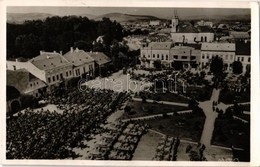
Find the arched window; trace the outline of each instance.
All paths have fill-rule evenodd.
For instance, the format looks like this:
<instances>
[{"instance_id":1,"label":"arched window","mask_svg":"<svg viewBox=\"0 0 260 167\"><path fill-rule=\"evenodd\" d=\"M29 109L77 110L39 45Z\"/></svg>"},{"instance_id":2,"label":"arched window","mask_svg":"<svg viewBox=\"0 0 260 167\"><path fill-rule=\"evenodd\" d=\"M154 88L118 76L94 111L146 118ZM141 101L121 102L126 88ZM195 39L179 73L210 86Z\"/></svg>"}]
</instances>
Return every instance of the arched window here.
<instances>
[{"instance_id":1,"label":"arched window","mask_svg":"<svg viewBox=\"0 0 260 167\"><path fill-rule=\"evenodd\" d=\"M204 40L206 43L207 41L207 37L205 35Z\"/></svg>"},{"instance_id":2,"label":"arched window","mask_svg":"<svg viewBox=\"0 0 260 167\"><path fill-rule=\"evenodd\" d=\"M203 37L201 35L201 42L203 42Z\"/></svg>"}]
</instances>

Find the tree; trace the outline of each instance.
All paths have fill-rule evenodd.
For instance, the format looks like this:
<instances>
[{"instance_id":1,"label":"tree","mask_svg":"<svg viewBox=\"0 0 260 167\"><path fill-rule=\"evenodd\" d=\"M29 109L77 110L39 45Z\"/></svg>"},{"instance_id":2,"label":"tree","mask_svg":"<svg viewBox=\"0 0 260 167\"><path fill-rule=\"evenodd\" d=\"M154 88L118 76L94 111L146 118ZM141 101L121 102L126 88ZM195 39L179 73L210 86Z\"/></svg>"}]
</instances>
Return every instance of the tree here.
<instances>
[{"instance_id":1,"label":"tree","mask_svg":"<svg viewBox=\"0 0 260 167\"><path fill-rule=\"evenodd\" d=\"M223 59L218 57L218 56L214 57L213 56L210 66L210 70L213 74L215 76L219 76L223 74Z\"/></svg>"},{"instance_id":2,"label":"tree","mask_svg":"<svg viewBox=\"0 0 260 167\"><path fill-rule=\"evenodd\" d=\"M221 80L223 73L223 59L217 56L215 57L213 57L211 62L210 65L210 70L213 74L214 76L215 84L218 85L217 82L218 84L219 80Z\"/></svg>"},{"instance_id":3,"label":"tree","mask_svg":"<svg viewBox=\"0 0 260 167\"><path fill-rule=\"evenodd\" d=\"M241 62L239 61L235 61L233 64L233 73L236 74L241 74L242 72L243 67Z\"/></svg>"},{"instance_id":4,"label":"tree","mask_svg":"<svg viewBox=\"0 0 260 167\"><path fill-rule=\"evenodd\" d=\"M172 65L175 70L182 70L183 68L183 63L179 61L174 61L172 64Z\"/></svg>"},{"instance_id":5,"label":"tree","mask_svg":"<svg viewBox=\"0 0 260 167\"><path fill-rule=\"evenodd\" d=\"M157 69L161 69L162 65L160 60L155 60L154 63L154 67Z\"/></svg>"},{"instance_id":6,"label":"tree","mask_svg":"<svg viewBox=\"0 0 260 167\"><path fill-rule=\"evenodd\" d=\"M130 106L126 106L124 110L125 110L126 113L129 113L131 111L131 107Z\"/></svg>"}]
</instances>

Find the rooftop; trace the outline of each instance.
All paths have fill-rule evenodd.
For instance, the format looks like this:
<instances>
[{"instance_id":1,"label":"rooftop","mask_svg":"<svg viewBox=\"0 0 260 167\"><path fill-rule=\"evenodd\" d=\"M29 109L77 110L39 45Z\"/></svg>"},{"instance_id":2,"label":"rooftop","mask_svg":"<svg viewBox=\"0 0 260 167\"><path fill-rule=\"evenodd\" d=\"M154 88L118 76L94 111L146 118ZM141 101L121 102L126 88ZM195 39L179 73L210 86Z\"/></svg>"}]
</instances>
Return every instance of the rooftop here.
<instances>
[{"instance_id":1,"label":"rooftop","mask_svg":"<svg viewBox=\"0 0 260 167\"><path fill-rule=\"evenodd\" d=\"M197 28L196 28L189 22L185 22L181 24L180 22L177 32L180 33L198 33L199 32Z\"/></svg>"},{"instance_id":2,"label":"rooftop","mask_svg":"<svg viewBox=\"0 0 260 167\"><path fill-rule=\"evenodd\" d=\"M72 50L68 52L64 55L63 56L64 58L70 62L75 66L79 66L87 63L93 62L94 60L91 56L86 53L85 51L76 49L77 50Z\"/></svg>"},{"instance_id":3,"label":"rooftop","mask_svg":"<svg viewBox=\"0 0 260 167\"><path fill-rule=\"evenodd\" d=\"M149 43L148 47L144 47L147 49L162 50L169 50L172 46L172 42L152 42L150 43Z\"/></svg>"},{"instance_id":4,"label":"rooftop","mask_svg":"<svg viewBox=\"0 0 260 167\"><path fill-rule=\"evenodd\" d=\"M98 65L101 65L111 62L111 59L103 53L101 52L87 52L87 54L93 58Z\"/></svg>"},{"instance_id":5,"label":"rooftop","mask_svg":"<svg viewBox=\"0 0 260 167\"><path fill-rule=\"evenodd\" d=\"M57 67L68 64L70 63L62 56L58 53L52 52L41 52L41 54L39 56L35 57L30 60L29 61L34 65L41 70L45 70Z\"/></svg>"},{"instance_id":6,"label":"rooftop","mask_svg":"<svg viewBox=\"0 0 260 167\"><path fill-rule=\"evenodd\" d=\"M204 51L232 51L230 52L235 51L236 47L235 49L235 43L202 43L201 50Z\"/></svg>"},{"instance_id":7,"label":"rooftop","mask_svg":"<svg viewBox=\"0 0 260 167\"><path fill-rule=\"evenodd\" d=\"M7 70L7 85L15 87L20 92L26 93L24 92L28 91L33 91L35 89L41 88L46 86L46 84L35 76L29 72L25 69L21 69L13 71L11 70ZM29 86L29 82L36 81L37 79L39 83L37 87L30 88Z\"/></svg>"}]
</instances>

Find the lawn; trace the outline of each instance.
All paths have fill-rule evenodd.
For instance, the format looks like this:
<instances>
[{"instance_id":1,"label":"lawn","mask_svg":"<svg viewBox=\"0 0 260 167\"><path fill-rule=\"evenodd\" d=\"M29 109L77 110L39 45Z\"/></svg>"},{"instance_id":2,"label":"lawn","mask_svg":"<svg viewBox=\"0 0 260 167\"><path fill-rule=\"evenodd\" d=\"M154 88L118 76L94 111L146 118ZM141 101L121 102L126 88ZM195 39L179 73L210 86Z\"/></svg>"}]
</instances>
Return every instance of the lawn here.
<instances>
[{"instance_id":1,"label":"lawn","mask_svg":"<svg viewBox=\"0 0 260 167\"><path fill-rule=\"evenodd\" d=\"M234 99L237 103L250 102L250 92L237 92L228 90L224 90L222 89L220 93L219 100L219 101L224 103L227 104L232 104L234 103Z\"/></svg>"},{"instance_id":2,"label":"lawn","mask_svg":"<svg viewBox=\"0 0 260 167\"><path fill-rule=\"evenodd\" d=\"M187 93L183 94L189 97L194 98L196 100L201 101L205 101L210 100L212 94L213 88L209 86L207 87L188 87L186 88L186 92Z\"/></svg>"},{"instance_id":3,"label":"lawn","mask_svg":"<svg viewBox=\"0 0 260 167\"><path fill-rule=\"evenodd\" d=\"M147 99L150 99L160 101L168 101L173 102L186 103L190 102L188 101L190 100L185 97L179 95L175 93L165 92L166 93L161 93L161 91L157 91L159 92L155 94L150 93L146 93ZM136 97L141 98L138 94Z\"/></svg>"},{"instance_id":4,"label":"lawn","mask_svg":"<svg viewBox=\"0 0 260 167\"><path fill-rule=\"evenodd\" d=\"M215 122L215 128L213 133L212 144L217 145L228 147L232 147L230 146L233 145L236 147L243 148L247 148L249 147L250 139L250 124L242 123L241 121L227 118L217 118Z\"/></svg>"},{"instance_id":5,"label":"lawn","mask_svg":"<svg viewBox=\"0 0 260 167\"><path fill-rule=\"evenodd\" d=\"M201 135L202 133L205 120L205 117L191 114L186 114L188 115L168 116L166 119L165 117L152 119L150 120L145 120L145 123L149 124L153 130L155 130L169 136L177 137L178 135L181 139L188 140L198 142L200 141Z\"/></svg>"},{"instance_id":6,"label":"lawn","mask_svg":"<svg viewBox=\"0 0 260 167\"><path fill-rule=\"evenodd\" d=\"M137 101L129 101L127 105L131 107L131 111L127 113L127 112L124 113L122 117L122 119L134 118L139 117L153 115L158 114L169 113L179 111L188 110L188 107L179 106L162 104L154 103L143 102Z\"/></svg>"},{"instance_id":7,"label":"lawn","mask_svg":"<svg viewBox=\"0 0 260 167\"><path fill-rule=\"evenodd\" d=\"M161 135L151 131L148 131L147 133L143 135L139 142L137 147L134 153L132 160L152 160L154 157L156 153L157 146L159 142L160 141L162 136Z\"/></svg>"}]
</instances>

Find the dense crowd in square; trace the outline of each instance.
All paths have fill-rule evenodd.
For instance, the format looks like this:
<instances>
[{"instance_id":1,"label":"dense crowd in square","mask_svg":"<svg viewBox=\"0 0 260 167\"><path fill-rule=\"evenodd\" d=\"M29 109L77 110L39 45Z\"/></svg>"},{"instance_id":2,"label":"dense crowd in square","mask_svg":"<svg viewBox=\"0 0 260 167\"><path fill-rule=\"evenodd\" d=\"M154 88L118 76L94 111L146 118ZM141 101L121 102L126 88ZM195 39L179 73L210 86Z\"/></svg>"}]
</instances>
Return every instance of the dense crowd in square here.
<instances>
[{"instance_id":1,"label":"dense crowd in square","mask_svg":"<svg viewBox=\"0 0 260 167\"><path fill-rule=\"evenodd\" d=\"M127 99L128 94L124 92L118 93L107 90L100 90L88 89L88 93L78 93L76 88L63 92L61 96L49 96L47 100L58 105L64 109L63 113L52 112L47 110L35 112L30 109L26 109L23 113L19 112L18 115L7 119L7 158L28 159L62 159L70 157L75 158L78 156L71 149L75 147L85 147L82 141L91 139L91 134L101 133L99 132L103 130L100 127L101 123L106 122L106 118L115 111L115 109ZM78 101L82 105L75 105ZM66 100L62 96L67 96Z\"/></svg>"}]
</instances>

